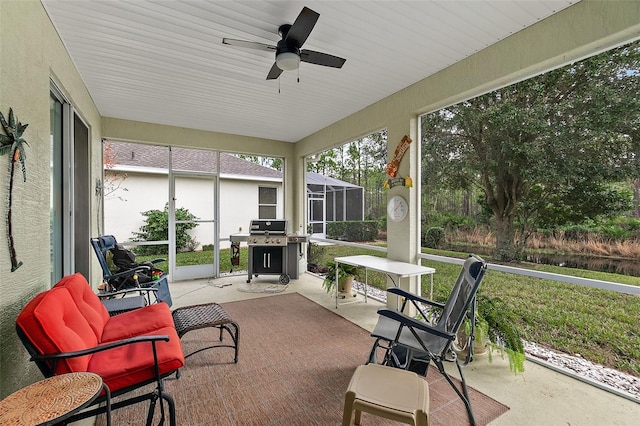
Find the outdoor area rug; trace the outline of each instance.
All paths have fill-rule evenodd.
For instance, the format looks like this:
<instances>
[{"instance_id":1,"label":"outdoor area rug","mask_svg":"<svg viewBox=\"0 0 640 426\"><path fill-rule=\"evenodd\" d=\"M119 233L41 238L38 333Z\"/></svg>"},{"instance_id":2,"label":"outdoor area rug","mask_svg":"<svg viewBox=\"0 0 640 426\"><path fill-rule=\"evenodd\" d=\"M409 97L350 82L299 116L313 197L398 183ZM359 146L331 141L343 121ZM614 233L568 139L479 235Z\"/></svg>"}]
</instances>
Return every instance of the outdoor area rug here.
<instances>
[{"instance_id":1,"label":"outdoor area rug","mask_svg":"<svg viewBox=\"0 0 640 426\"><path fill-rule=\"evenodd\" d=\"M237 286L237 291L249 293L261 293L270 294L283 292L288 286L286 283L285 285L271 282L257 282L253 281L250 283L244 283Z\"/></svg>"},{"instance_id":2,"label":"outdoor area rug","mask_svg":"<svg viewBox=\"0 0 640 426\"><path fill-rule=\"evenodd\" d=\"M233 363L233 349L221 348L204 351L187 359L180 378L171 377L165 380L166 389L175 399L178 425L201 426L224 425L340 425L342 417L344 394L355 368L365 362L373 342L368 332L331 311L296 293L289 293L248 300L221 304L240 327L240 347L238 364ZM469 425L466 409L458 397L434 367L427 377L430 394L430 425ZM470 387L472 404L478 425L485 425L510 409ZM112 425L144 425L148 404L142 403L113 412ZM216 335L211 329L201 329L186 334L182 339L184 350L188 353ZM363 413L362 426L394 425L398 423ZM105 416L98 417L97 426L105 425Z\"/></svg>"}]
</instances>

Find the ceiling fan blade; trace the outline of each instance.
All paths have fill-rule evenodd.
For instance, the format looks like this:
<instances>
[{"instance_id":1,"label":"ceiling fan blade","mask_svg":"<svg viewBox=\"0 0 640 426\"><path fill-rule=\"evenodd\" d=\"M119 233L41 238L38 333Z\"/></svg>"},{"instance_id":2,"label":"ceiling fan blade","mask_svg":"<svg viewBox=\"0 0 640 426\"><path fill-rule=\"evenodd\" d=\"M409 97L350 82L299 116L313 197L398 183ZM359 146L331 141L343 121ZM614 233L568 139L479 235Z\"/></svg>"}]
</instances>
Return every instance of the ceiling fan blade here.
<instances>
[{"instance_id":1,"label":"ceiling fan blade","mask_svg":"<svg viewBox=\"0 0 640 426\"><path fill-rule=\"evenodd\" d=\"M319 17L318 13L304 6L302 10L292 25L284 39L287 43L294 42L299 49L303 45L314 27Z\"/></svg>"},{"instance_id":2,"label":"ceiling fan blade","mask_svg":"<svg viewBox=\"0 0 640 426\"><path fill-rule=\"evenodd\" d=\"M318 65L337 68L341 68L346 61L346 59L324 53L319 52L305 49L300 52L301 61Z\"/></svg>"},{"instance_id":3,"label":"ceiling fan blade","mask_svg":"<svg viewBox=\"0 0 640 426\"><path fill-rule=\"evenodd\" d=\"M277 79L283 71L279 68L277 66L275 62L274 63L269 72L266 79L269 80Z\"/></svg>"},{"instance_id":4,"label":"ceiling fan blade","mask_svg":"<svg viewBox=\"0 0 640 426\"><path fill-rule=\"evenodd\" d=\"M232 39L228 38L223 38L221 43L228 45L245 48L267 51L272 51L270 52L276 51L276 46L269 45L257 42L248 41Z\"/></svg>"}]
</instances>

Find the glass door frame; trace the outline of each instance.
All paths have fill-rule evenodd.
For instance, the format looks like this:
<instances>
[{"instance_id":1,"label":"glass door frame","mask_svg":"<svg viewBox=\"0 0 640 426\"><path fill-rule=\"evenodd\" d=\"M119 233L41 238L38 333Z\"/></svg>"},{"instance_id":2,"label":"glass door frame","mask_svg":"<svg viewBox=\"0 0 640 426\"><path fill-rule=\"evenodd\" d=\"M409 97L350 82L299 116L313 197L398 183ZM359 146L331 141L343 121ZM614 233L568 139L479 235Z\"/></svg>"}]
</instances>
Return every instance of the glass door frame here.
<instances>
[{"instance_id":1,"label":"glass door frame","mask_svg":"<svg viewBox=\"0 0 640 426\"><path fill-rule=\"evenodd\" d=\"M170 166L169 171L169 216L168 220L169 232L169 272L172 281L207 278L217 278L219 275L219 253L220 249L219 232L219 221L220 213L219 208L220 180L218 175L214 173L193 172L185 171L174 171ZM175 178L188 177L199 179L208 179L212 180L214 185L213 208L213 219L199 219L192 221L198 223L214 223L213 238L214 245L213 258L213 264L189 266L177 266L177 250L176 225L184 221L177 221L175 216L176 204L176 197ZM209 270L209 265L213 268Z\"/></svg>"},{"instance_id":2,"label":"glass door frame","mask_svg":"<svg viewBox=\"0 0 640 426\"><path fill-rule=\"evenodd\" d=\"M321 194L308 193L307 204L308 213L307 224L311 226L312 229L310 233L313 236L322 238L326 238L326 192ZM317 210L314 205L317 203L321 204L322 217L320 221L314 214ZM322 230L320 233L314 232L317 224L321 224Z\"/></svg>"},{"instance_id":3,"label":"glass door frame","mask_svg":"<svg viewBox=\"0 0 640 426\"><path fill-rule=\"evenodd\" d=\"M91 172L89 165L91 157L91 128L85 119L73 105L55 81L49 80L50 135L49 145L50 165L49 175L50 179L49 195L50 223L50 275L51 283L55 283L64 276L80 271L89 280L91 269L91 251L89 243L92 231L90 215L92 201L90 196L92 187Z\"/></svg>"}]
</instances>

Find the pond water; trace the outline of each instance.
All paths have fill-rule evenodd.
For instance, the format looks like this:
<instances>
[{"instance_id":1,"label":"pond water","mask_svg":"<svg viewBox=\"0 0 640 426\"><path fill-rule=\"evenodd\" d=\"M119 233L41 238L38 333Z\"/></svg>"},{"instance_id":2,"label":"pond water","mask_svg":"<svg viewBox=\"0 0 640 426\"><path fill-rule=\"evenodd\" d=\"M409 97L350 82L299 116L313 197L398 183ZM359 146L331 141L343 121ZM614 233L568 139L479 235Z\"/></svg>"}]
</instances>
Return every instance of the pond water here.
<instances>
[{"instance_id":1,"label":"pond water","mask_svg":"<svg viewBox=\"0 0 640 426\"><path fill-rule=\"evenodd\" d=\"M620 274L624 275L640 277L640 261L633 259L608 258L595 256L579 255L565 255L551 254L529 253L525 252L525 260L528 262L572 268ZM473 253L490 258L493 253L493 248L489 247L455 246L449 246L444 249Z\"/></svg>"}]
</instances>

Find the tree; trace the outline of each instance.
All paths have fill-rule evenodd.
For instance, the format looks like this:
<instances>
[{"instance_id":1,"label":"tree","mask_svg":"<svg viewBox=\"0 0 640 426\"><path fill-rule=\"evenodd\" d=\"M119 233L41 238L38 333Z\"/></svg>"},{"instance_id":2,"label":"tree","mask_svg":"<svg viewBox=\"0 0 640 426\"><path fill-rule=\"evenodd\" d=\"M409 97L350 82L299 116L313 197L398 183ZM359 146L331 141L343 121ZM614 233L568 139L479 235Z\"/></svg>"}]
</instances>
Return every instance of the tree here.
<instances>
[{"instance_id":1,"label":"tree","mask_svg":"<svg viewBox=\"0 0 640 426\"><path fill-rule=\"evenodd\" d=\"M120 191L128 192L128 189L122 185L128 177L127 173L123 172L117 172L112 169L116 166L116 153L112 142L107 140L104 144L103 158L104 170L105 171L104 176L103 195L105 199L112 198L116 198L123 201L127 201L120 193Z\"/></svg>"},{"instance_id":2,"label":"tree","mask_svg":"<svg viewBox=\"0 0 640 426\"><path fill-rule=\"evenodd\" d=\"M355 184L364 187L365 195L365 211L367 217L378 219L384 214L386 201L384 196L383 185L385 177L384 170L386 163L387 131L383 130L349 143L318 154L315 160L307 163L307 170Z\"/></svg>"},{"instance_id":3,"label":"tree","mask_svg":"<svg viewBox=\"0 0 640 426\"><path fill-rule=\"evenodd\" d=\"M423 149L423 173L426 189L429 183L438 182L454 189L469 189L475 185L483 190L485 207L491 212L497 240L495 258L508 261L519 259L527 238L537 225L543 222L578 222L585 219L614 213L629 208L629 196L617 190L612 184L638 172L638 137L640 80L637 73L640 68L640 41L443 109L422 119Z\"/></svg>"},{"instance_id":4,"label":"tree","mask_svg":"<svg viewBox=\"0 0 640 426\"><path fill-rule=\"evenodd\" d=\"M266 167L271 168L278 171L282 171L283 163L282 158L270 157L263 157L252 155L236 154L237 157Z\"/></svg>"}]
</instances>

